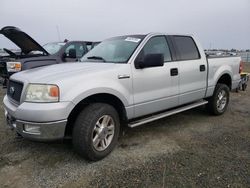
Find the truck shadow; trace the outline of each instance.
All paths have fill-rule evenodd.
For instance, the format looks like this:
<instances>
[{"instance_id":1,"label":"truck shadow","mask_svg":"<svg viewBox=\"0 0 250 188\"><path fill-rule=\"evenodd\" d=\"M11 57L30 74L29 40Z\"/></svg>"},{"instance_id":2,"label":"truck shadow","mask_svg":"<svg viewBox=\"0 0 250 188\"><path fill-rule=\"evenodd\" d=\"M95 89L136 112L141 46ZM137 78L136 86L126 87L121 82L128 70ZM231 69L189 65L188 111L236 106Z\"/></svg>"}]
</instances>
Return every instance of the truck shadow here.
<instances>
[{"instance_id":1,"label":"truck shadow","mask_svg":"<svg viewBox=\"0 0 250 188\"><path fill-rule=\"evenodd\" d=\"M141 147L148 142L146 138L151 137L157 140L157 137L166 137L170 134L180 130L193 124L193 122L199 123L204 121L204 118L209 118L209 115L204 107L199 107L194 109L161 119L135 128L122 127L117 147L113 153L114 156L117 150L137 149L135 148ZM16 164L26 159L33 159L35 163L43 166L54 167L61 163L73 161L77 162L81 161L81 164L92 164L92 162L85 160L80 156L74 152L71 139L64 140L53 142L43 143L30 141L26 139L22 138L12 138L12 140L9 140L10 147L8 150L9 155L7 157L18 153L19 157L16 157L19 159L5 159L5 162ZM23 156L20 157L20 151Z\"/></svg>"}]
</instances>

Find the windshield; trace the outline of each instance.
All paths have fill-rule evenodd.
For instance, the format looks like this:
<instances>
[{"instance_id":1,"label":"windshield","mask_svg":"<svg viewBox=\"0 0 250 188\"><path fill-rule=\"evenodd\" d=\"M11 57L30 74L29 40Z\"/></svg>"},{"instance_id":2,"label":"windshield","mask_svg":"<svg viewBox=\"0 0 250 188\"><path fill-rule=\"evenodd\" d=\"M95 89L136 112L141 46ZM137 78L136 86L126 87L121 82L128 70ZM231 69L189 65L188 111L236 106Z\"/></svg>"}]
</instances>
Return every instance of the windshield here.
<instances>
[{"instance_id":1,"label":"windshield","mask_svg":"<svg viewBox=\"0 0 250 188\"><path fill-rule=\"evenodd\" d=\"M99 44L89 52L83 56L84 57L80 60L83 62L90 62L94 61L94 62L98 61L102 62L121 63L126 63L129 59L137 47L138 46L145 36L143 35L135 35L133 36L125 36L112 38L104 41Z\"/></svg>"},{"instance_id":2,"label":"windshield","mask_svg":"<svg viewBox=\"0 0 250 188\"><path fill-rule=\"evenodd\" d=\"M42 47L50 54L54 54L58 52L65 44L66 43L49 43L47 44L46 44Z\"/></svg>"}]
</instances>

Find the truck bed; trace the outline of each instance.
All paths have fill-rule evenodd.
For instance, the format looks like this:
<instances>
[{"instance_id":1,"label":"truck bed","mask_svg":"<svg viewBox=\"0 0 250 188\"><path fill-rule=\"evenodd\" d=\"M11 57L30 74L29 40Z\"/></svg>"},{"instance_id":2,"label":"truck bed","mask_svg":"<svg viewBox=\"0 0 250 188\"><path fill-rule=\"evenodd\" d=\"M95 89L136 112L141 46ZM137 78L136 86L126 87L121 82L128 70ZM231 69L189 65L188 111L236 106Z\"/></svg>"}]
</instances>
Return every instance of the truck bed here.
<instances>
[{"instance_id":1,"label":"truck bed","mask_svg":"<svg viewBox=\"0 0 250 188\"><path fill-rule=\"evenodd\" d=\"M213 57L208 56L207 58L208 68L208 81L207 86L208 84L207 96L211 96L215 86L215 82L216 84L218 80L214 80L221 77L219 75L221 74L228 74L232 79L232 87L229 89L233 90L237 88L238 84L240 79L239 70L241 59L241 57L239 56L211 56Z\"/></svg>"}]
</instances>

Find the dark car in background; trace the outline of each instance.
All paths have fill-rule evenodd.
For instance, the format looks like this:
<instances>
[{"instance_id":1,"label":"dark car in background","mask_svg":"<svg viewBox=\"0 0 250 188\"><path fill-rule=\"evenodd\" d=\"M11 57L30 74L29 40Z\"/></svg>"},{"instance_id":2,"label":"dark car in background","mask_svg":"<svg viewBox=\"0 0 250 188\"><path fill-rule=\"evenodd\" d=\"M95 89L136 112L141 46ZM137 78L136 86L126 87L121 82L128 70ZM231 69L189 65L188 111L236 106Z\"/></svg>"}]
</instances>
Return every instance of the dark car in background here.
<instances>
[{"instance_id":1,"label":"dark car in background","mask_svg":"<svg viewBox=\"0 0 250 188\"><path fill-rule=\"evenodd\" d=\"M8 26L1 29L0 32L3 35L15 44L20 48L20 52L14 52L11 50L4 48L3 49L7 55L0 56L0 75L3 86L6 86L8 80L11 75L17 72L38 67L67 62L75 62L79 59L96 45L100 42L82 41L73 41L55 42L46 44L42 46L27 34L16 27Z\"/></svg>"}]
</instances>

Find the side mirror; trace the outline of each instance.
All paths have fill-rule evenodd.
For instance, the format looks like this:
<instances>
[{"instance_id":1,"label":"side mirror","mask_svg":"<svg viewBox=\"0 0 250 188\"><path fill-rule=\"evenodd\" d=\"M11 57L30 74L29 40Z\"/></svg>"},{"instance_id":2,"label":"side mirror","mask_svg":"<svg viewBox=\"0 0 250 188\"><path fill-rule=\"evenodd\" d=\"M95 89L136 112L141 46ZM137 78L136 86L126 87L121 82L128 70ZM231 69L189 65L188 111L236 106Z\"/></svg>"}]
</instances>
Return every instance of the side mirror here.
<instances>
[{"instance_id":1,"label":"side mirror","mask_svg":"<svg viewBox=\"0 0 250 188\"><path fill-rule=\"evenodd\" d=\"M163 66L164 64L164 55L162 54L147 54L143 59L139 58L138 57L135 61L135 68L137 69L141 69L150 67L154 67Z\"/></svg>"},{"instance_id":2,"label":"side mirror","mask_svg":"<svg viewBox=\"0 0 250 188\"><path fill-rule=\"evenodd\" d=\"M76 58L76 51L73 47L72 49L69 49L68 59L69 58Z\"/></svg>"}]
</instances>

